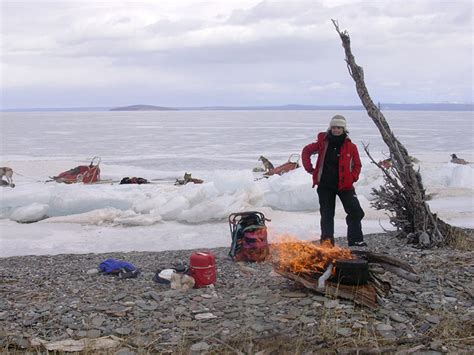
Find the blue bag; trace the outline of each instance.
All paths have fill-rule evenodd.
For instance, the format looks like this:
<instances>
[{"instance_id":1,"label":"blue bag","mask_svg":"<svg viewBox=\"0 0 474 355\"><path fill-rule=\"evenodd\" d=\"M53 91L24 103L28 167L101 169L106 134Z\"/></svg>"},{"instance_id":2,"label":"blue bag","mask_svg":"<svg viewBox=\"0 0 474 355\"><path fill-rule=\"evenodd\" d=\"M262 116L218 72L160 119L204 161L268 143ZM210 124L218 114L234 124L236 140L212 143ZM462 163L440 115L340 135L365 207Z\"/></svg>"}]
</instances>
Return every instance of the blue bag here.
<instances>
[{"instance_id":1,"label":"blue bag","mask_svg":"<svg viewBox=\"0 0 474 355\"><path fill-rule=\"evenodd\" d=\"M112 259L107 259L99 264L99 268L102 273L109 274L117 274L125 272L132 272L138 269L132 264L124 261L123 261Z\"/></svg>"}]
</instances>

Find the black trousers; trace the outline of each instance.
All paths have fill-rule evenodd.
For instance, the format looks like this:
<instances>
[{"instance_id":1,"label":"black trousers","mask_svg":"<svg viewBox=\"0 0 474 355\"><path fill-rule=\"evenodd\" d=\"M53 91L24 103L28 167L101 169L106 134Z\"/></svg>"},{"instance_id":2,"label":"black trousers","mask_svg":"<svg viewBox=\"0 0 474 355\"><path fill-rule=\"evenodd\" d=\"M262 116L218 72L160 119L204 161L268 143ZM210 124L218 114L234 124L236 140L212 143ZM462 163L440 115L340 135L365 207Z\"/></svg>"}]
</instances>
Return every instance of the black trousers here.
<instances>
[{"instance_id":1,"label":"black trousers","mask_svg":"<svg viewBox=\"0 0 474 355\"><path fill-rule=\"evenodd\" d=\"M340 199L346 212L347 234L348 244L350 245L354 243L363 241L363 235L361 225L361 221L365 215L361 207L354 189L350 190L340 191L328 188L318 187L317 191L319 199L321 219L321 241L326 240L330 240L333 245L334 243L334 222L336 199L336 194Z\"/></svg>"}]
</instances>

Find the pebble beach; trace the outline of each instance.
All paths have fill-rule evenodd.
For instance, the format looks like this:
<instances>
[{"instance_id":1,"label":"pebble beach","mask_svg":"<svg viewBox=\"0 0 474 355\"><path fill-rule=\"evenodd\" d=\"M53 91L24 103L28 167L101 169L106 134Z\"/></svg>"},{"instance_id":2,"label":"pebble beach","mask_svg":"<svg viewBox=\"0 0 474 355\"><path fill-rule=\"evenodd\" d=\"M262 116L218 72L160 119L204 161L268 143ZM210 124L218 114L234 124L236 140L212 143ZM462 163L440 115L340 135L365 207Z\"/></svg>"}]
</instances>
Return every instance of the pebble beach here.
<instances>
[{"instance_id":1,"label":"pebble beach","mask_svg":"<svg viewBox=\"0 0 474 355\"><path fill-rule=\"evenodd\" d=\"M171 267L180 261L188 263L192 250L95 254L65 254L50 256L19 256L0 259L0 347L5 351L14 352L55 350L92 353L99 351L116 354L167 353L256 353L262 354L293 353L387 353L470 353L474 352L473 251L448 249L419 250L387 234L367 235L368 250L389 254L409 263L421 277L420 283L412 283L388 272L381 277L392 284L390 296L380 300L380 308L375 311L355 305L349 301L328 298L310 291L275 273L270 263L250 264L234 263L227 255L227 248L212 249L217 259L217 283L211 287L183 290L172 290L169 285L156 283L153 279L156 270ZM142 273L135 279L126 279L89 272L107 258L125 260L139 267ZM338 245L345 246L345 240L337 240Z\"/></svg>"}]
</instances>

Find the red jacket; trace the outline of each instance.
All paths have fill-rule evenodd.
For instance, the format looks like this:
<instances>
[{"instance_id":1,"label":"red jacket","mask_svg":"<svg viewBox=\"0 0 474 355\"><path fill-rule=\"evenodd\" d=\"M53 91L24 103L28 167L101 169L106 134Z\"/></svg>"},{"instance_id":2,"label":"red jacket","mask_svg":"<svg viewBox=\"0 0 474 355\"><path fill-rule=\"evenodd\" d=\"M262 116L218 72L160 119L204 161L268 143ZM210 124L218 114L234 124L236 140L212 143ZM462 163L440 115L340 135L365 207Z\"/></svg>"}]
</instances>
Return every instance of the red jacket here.
<instances>
[{"instance_id":1,"label":"red jacket","mask_svg":"<svg viewBox=\"0 0 474 355\"><path fill-rule=\"evenodd\" d=\"M347 136L340 149L339 168L339 173L338 190L348 190L353 189L353 183L358 180L361 169L361 163L357 147L351 141ZM313 186L318 185L321 177L324 164L324 159L328 145L327 138L327 132L320 132L317 137L317 141L304 147L302 153L302 161L304 169L313 176ZM318 153L318 157L315 169L311 162L311 156Z\"/></svg>"}]
</instances>

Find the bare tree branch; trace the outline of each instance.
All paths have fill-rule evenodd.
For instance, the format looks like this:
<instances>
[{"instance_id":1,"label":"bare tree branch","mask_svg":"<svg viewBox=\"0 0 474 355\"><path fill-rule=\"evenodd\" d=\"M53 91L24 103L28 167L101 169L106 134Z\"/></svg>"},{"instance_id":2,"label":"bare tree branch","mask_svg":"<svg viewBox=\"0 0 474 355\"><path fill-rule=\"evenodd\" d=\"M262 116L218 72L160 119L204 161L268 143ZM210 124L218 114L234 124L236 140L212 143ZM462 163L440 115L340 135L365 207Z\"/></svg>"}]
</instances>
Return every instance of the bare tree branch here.
<instances>
[{"instance_id":1,"label":"bare tree branch","mask_svg":"<svg viewBox=\"0 0 474 355\"><path fill-rule=\"evenodd\" d=\"M447 245L458 245L467 241L472 244L470 237L461 229L450 225L442 221L434 214L430 210L419 170L415 170L407 150L394 134L380 109L372 100L364 81L364 69L357 64L351 50L349 35L347 31L341 31L337 20L332 20L334 26L341 39L345 54L345 59L349 73L355 83L357 92L368 115L376 125L384 142L388 146L392 163L391 168L385 168L374 160L368 151L368 145L364 145L364 149L371 160L375 164L382 170L385 184L378 189L372 189L376 199L372 203L373 207L390 211L390 221L403 236L413 235L417 236L419 244L424 247Z\"/></svg>"}]
</instances>

